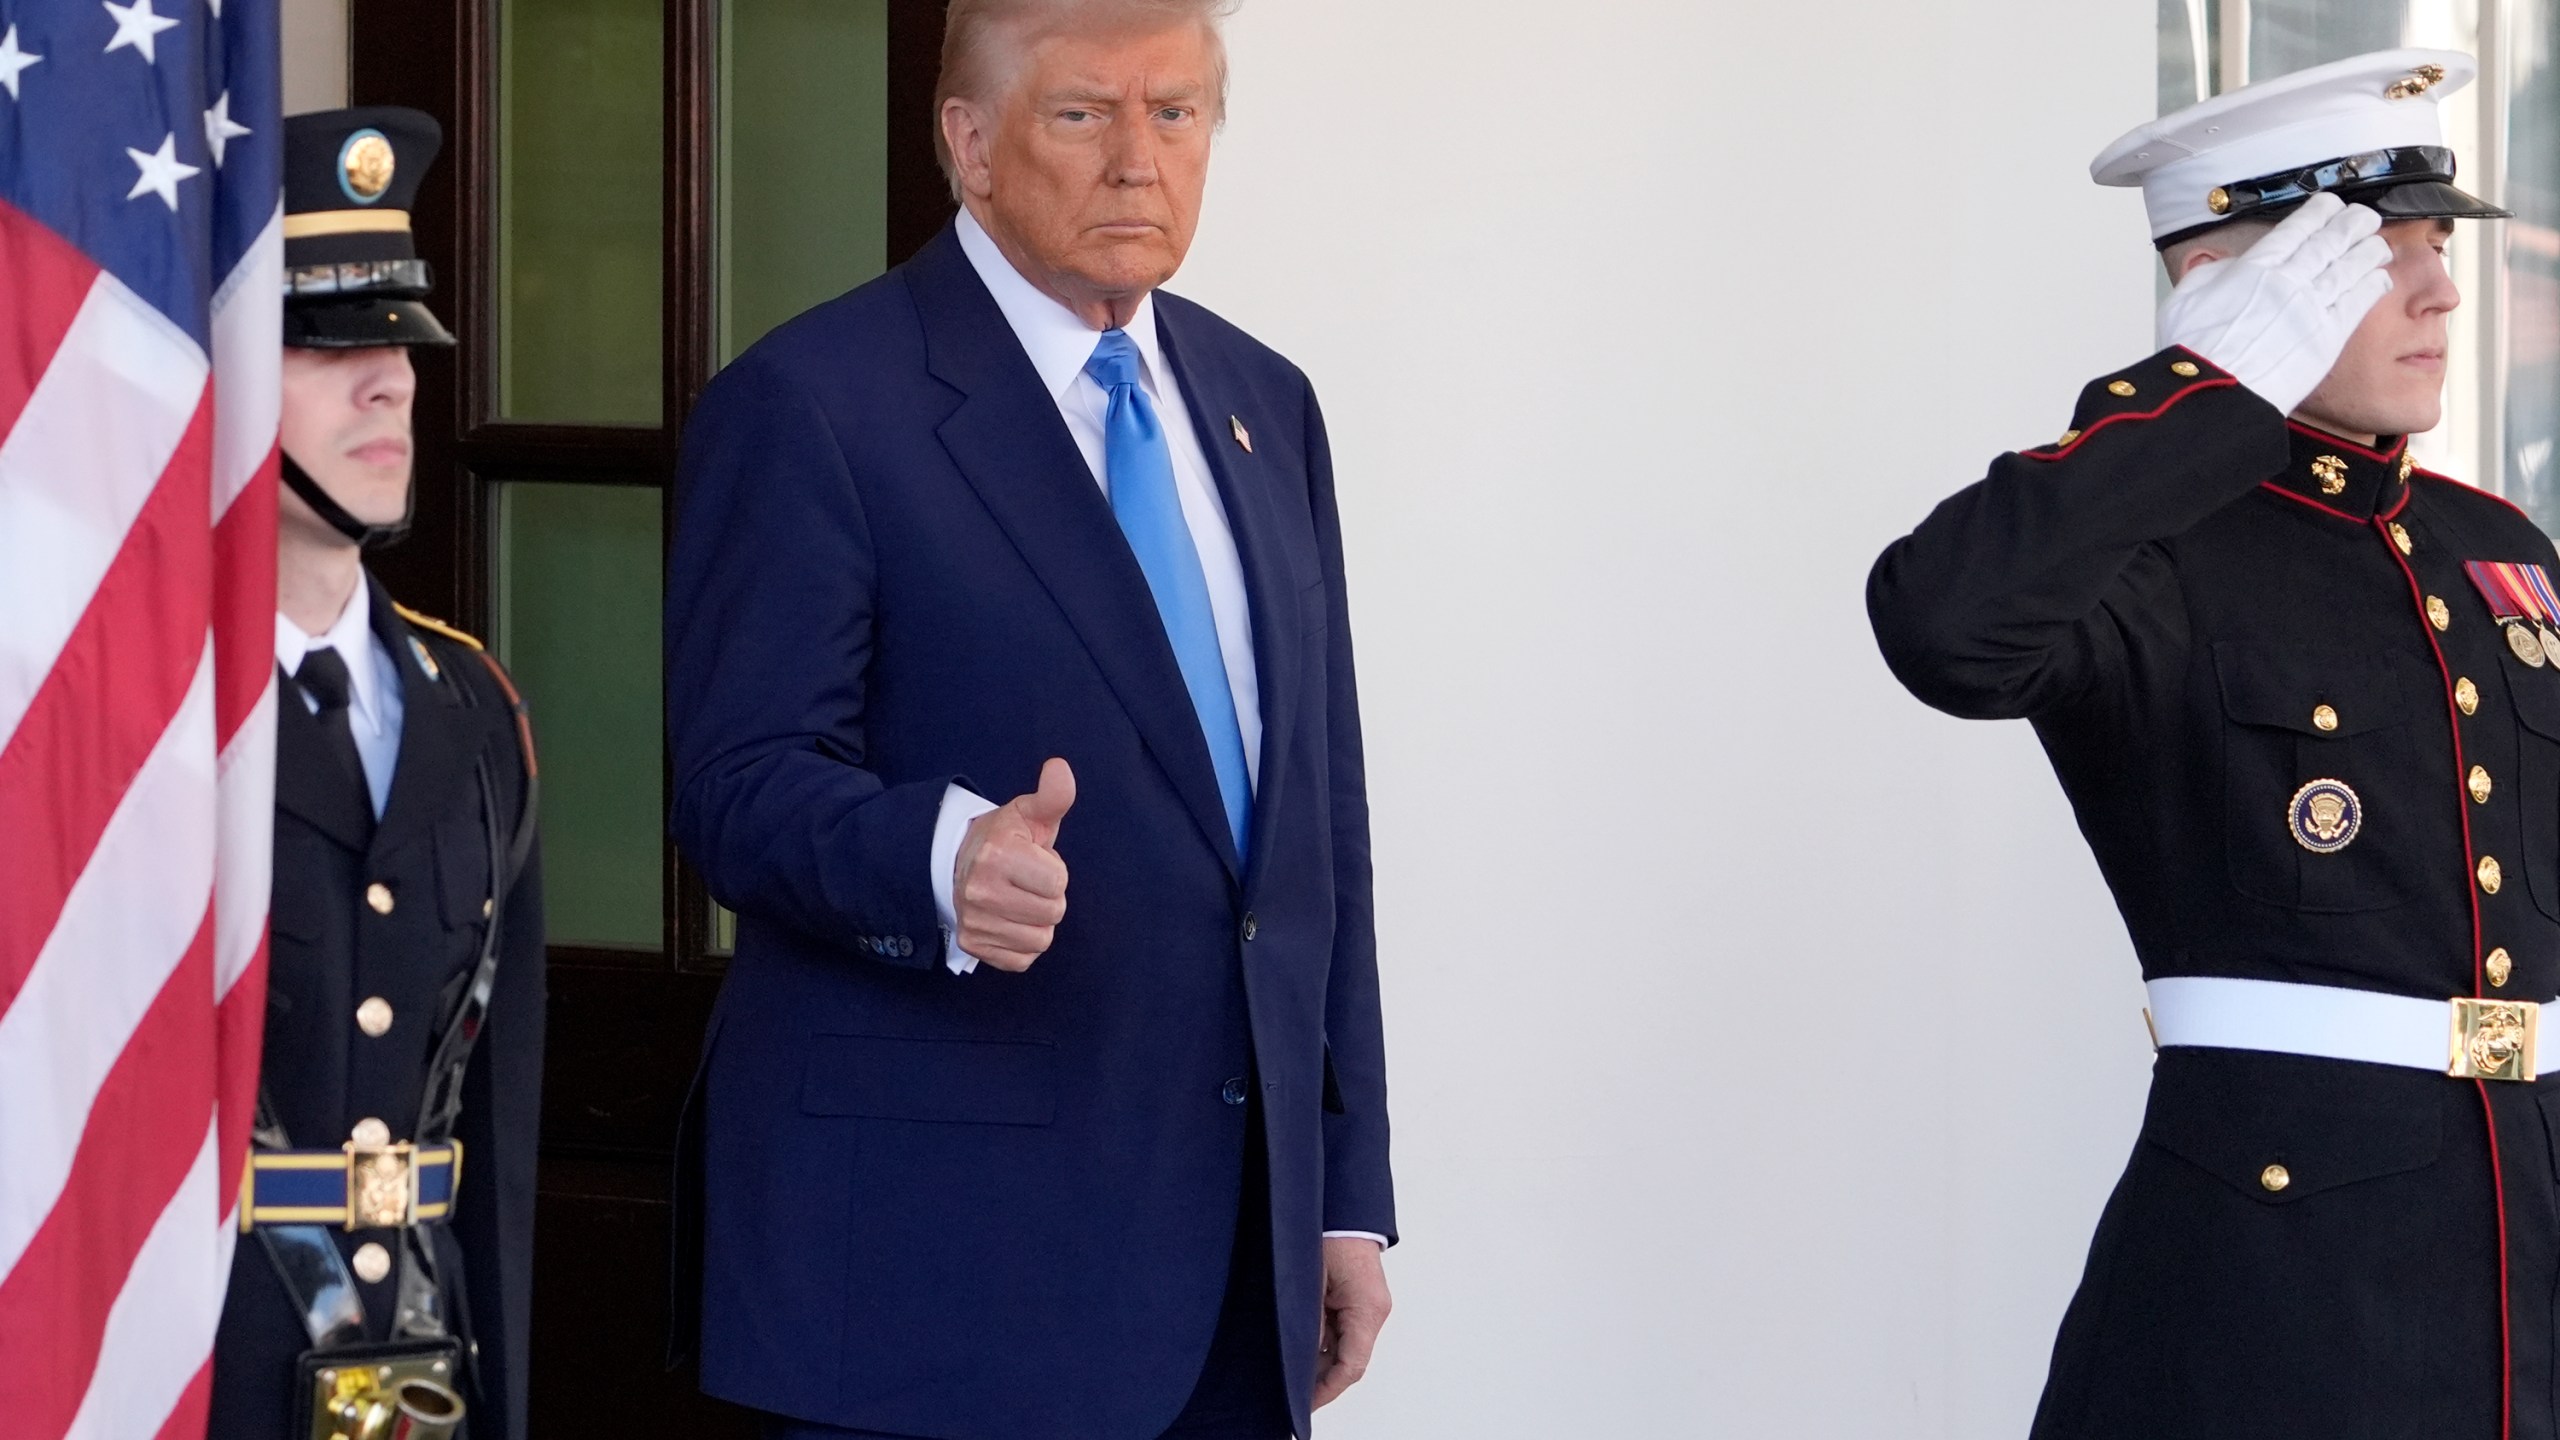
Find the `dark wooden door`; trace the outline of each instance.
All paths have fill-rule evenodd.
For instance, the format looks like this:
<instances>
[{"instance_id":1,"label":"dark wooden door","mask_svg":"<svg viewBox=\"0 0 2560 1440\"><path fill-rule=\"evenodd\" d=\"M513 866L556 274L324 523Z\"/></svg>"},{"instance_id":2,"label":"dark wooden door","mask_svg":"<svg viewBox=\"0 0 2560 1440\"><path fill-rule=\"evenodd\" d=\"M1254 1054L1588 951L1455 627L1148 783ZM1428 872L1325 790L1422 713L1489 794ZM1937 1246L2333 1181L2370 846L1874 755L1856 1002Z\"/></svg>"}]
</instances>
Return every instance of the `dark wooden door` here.
<instances>
[{"instance_id":1,"label":"dark wooden door","mask_svg":"<svg viewBox=\"0 0 2560 1440\"><path fill-rule=\"evenodd\" d=\"M930 115L944 0L352 0L353 103L411 104L440 118L448 145L417 203L418 239L461 347L421 359L417 525L412 540L376 561L395 595L490 639L524 684L544 749L551 997L538 1221L533 1380L533 1433L546 1436L709 1437L751 1434L749 1417L697 1395L691 1375L665 1373L669 1159L676 1117L724 964L725 923L665 834L666 768L656 640L670 480L687 409L716 368L778 319L854 284L929 240L952 208L934 158Z\"/></svg>"}]
</instances>

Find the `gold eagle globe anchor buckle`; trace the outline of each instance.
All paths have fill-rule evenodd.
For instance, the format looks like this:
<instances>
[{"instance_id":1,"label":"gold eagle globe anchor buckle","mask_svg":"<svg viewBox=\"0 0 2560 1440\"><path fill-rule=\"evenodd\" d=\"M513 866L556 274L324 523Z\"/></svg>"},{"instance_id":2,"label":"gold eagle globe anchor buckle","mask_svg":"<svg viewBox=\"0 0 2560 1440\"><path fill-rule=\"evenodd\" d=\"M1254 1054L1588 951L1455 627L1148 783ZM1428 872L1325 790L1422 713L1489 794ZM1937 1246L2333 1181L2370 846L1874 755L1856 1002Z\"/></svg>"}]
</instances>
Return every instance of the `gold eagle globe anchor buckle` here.
<instances>
[{"instance_id":1,"label":"gold eagle globe anchor buckle","mask_svg":"<svg viewBox=\"0 0 2560 1440\"><path fill-rule=\"evenodd\" d=\"M2451 1000L2451 1062L2447 1073L2456 1078L2531 1083L2536 1077L2536 1051L2540 1005L2534 1002L2493 1000L2458 997Z\"/></svg>"}]
</instances>

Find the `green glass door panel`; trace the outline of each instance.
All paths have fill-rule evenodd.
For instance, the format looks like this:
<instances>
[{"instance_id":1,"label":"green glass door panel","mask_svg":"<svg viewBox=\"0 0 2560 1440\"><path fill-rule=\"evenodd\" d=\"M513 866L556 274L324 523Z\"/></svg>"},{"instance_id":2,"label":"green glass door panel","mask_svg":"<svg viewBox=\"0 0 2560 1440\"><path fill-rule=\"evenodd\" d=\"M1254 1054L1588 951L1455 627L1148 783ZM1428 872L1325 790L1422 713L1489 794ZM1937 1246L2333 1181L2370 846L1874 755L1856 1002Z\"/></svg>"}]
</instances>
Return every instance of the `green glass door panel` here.
<instances>
[{"instance_id":1,"label":"green glass door panel","mask_svg":"<svg viewBox=\"0 0 2560 1440\"><path fill-rule=\"evenodd\" d=\"M717 130L714 188L717 199L717 359L724 364L776 325L883 272L886 264L887 109L887 0L725 0L720 10Z\"/></svg>"},{"instance_id":2,"label":"green glass door panel","mask_svg":"<svg viewBox=\"0 0 2560 1440\"><path fill-rule=\"evenodd\" d=\"M658 425L662 418L663 21L660 0L498 0L497 403L500 419L526 422Z\"/></svg>"},{"instance_id":3,"label":"green glass door panel","mask_svg":"<svg viewBox=\"0 0 2560 1440\"><path fill-rule=\"evenodd\" d=\"M662 502L655 487L514 482L498 487L494 612L497 646L530 706L541 757L542 817L548 927L552 944L657 949L663 944L664 812L661 632Z\"/></svg>"}]
</instances>

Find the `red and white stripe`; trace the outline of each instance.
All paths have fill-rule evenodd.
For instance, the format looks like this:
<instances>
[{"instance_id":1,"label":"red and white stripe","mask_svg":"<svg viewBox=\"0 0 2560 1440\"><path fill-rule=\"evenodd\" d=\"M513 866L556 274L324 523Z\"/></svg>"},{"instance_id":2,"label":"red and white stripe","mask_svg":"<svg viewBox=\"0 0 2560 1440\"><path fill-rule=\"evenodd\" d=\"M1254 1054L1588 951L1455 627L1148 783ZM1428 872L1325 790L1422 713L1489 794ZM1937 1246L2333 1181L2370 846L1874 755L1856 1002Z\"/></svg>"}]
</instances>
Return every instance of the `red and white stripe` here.
<instances>
[{"instance_id":1,"label":"red and white stripe","mask_svg":"<svg viewBox=\"0 0 2560 1440\"><path fill-rule=\"evenodd\" d=\"M0 616L0 834L11 838L0 874L0 1431L34 1440L203 1434L213 1341L230 1264L263 1015L272 813L275 489L280 380L281 217L275 218L215 299L212 355L52 232L0 202Z\"/></svg>"}]
</instances>

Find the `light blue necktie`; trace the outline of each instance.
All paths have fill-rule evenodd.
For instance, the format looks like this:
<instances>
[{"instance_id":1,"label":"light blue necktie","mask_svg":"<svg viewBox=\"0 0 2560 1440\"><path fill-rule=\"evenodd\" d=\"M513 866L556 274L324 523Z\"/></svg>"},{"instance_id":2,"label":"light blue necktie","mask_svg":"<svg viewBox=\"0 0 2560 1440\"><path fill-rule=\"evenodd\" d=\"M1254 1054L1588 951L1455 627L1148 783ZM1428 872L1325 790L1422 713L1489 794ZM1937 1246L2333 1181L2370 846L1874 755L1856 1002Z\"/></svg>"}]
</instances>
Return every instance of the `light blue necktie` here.
<instances>
[{"instance_id":1,"label":"light blue necktie","mask_svg":"<svg viewBox=\"0 0 2560 1440\"><path fill-rule=\"evenodd\" d=\"M1110 397L1104 428L1107 475L1111 506L1149 585L1206 741L1239 860L1245 855L1253 800L1239 721L1222 654L1204 571L1177 492L1169 446L1157 413L1140 384L1141 357L1129 334L1116 328L1104 334L1084 369Z\"/></svg>"}]
</instances>

